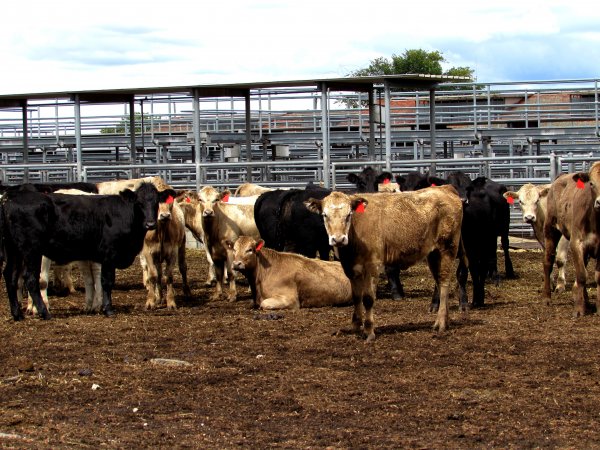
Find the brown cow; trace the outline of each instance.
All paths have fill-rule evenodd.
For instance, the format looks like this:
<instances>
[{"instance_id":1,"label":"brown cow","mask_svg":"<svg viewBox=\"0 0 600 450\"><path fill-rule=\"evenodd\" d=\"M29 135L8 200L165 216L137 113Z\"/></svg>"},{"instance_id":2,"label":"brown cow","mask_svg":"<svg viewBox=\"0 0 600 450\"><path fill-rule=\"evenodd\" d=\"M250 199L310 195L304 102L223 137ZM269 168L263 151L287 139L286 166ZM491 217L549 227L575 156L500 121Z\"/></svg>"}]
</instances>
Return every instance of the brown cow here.
<instances>
[{"instance_id":1,"label":"brown cow","mask_svg":"<svg viewBox=\"0 0 600 450\"><path fill-rule=\"evenodd\" d=\"M549 305L551 297L551 288L550 277L556 254L556 248L561 237L569 239L576 280L572 289L575 308L574 317L585 315L588 304L588 297L586 287L587 272L586 267L586 262L589 257L596 258L595 277L596 282L600 287L600 254L597 249L600 243L600 162L595 162L588 173L563 174L552 183L548 194L546 223L544 227L545 245L544 276L544 285L543 296ZM598 312L600 306L600 289L597 289L596 306Z\"/></svg>"},{"instance_id":2,"label":"brown cow","mask_svg":"<svg viewBox=\"0 0 600 450\"><path fill-rule=\"evenodd\" d=\"M318 259L311 259L301 255L284 252L280 252L264 247L264 241L241 235L235 242L227 241L228 245L233 252L233 268L245 274L256 285L255 302L262 309L298 309L302 307L316 307L346 305L351 305L352 295L350 281L345 275L339 262L325 261Z\"/></svg>"},{"instance_id":3,"label":"brown cow","mask_svg":"<svg viewBox=\"0 0 600 450\"><path fill-rule=\"evenodd\" d=\"M544 226L547 214L547 197L551 184L537 185L527 183L520 187L519 191L507 191L503 195L507 200L511 199L519 201L523 217L523 221L531 225L536 238L543 248L545 247L544 230ZM558 243L557 250L556 264L558 271L558 276L556 282L556 292L561 292L565 290L566 277L565 276L565 265L567 261L569 245L569 240L562 237Z\"/></svg>"},{"instance_id":4,"label":"brown cow","mask_svg":"<svg viewBox=\"0 0 600 450\"><path fill-rule=\"evenodd\" d=\"M151 183L156 187L158 191L162 191L171 187L159 176L148 176L148 177L126 180L117 180L95 183L98 189L98 193L102 195L116 195L126 189L134 191L140 187L142 183Z\"/></svg>"},{"instance_id":5,"label":"brown cow","mask_svg":"<svg viewBox=\"0 0 600 450\"><path fill-rule=\"evenodd\" d=\"M157 226L156 230L149 230L146 234L142 251L140 255L140 261L143 271L143 280L148 292L145 309L154 309L158 305L163 303L162 263L165 262L166 288L167 286L166 301L167 309L176 309L175 294L173 287L173 270L177 261L182 280L184 296L191 297L191 292L187 279L187 266L185 256L185 223L184 214L178 203L174 201L174 197L169 197L166 202L159 203Z\"/></svg>"},{"instance_id":6,"label":"brown cow","mask_svg":"<svg viewBox=\"0 0 600 450\"><path fill-rule=\"evenodd\" d=\"M210 299L215 300L219 299L223 292L223 285L228 277L229 287L228 299L233 302L237 297L237 292L230 254L226 241L234 242L240 235L244 235L259 239L259 233L254 220L254 204L229 204L225 201L230 195L229 191L220 192L210 186L204 186L197 194L189 193L190 202L196 213L196 220L200 218L205 238L205 243L215 267L216 279L216 288Z\"/></svg>"},{"instance_id":7,"label":"brown cow","mask_svg":"<svg viewBox=\"0 0 600 450\"><path fill-rule=\"evenodd\" d=\"M447 327L448 317L447 302L454 261L457 256L460 243L462 216L462 203L455 189L450 185L403 193L387 193L347 195L340 192L333 192L322 200L310 199L305 203L310 210L322 214L331 245L336 247L345 273L351 280L354 309L352 320L356 333L364 326L364 333L368 341L374 339L373 307L376 296L374 283L384 265L396 264L405 269L426 258L440 296L440 303L434 328L444 331Z\"/></svg>"},{"instance_id":8,"label":"brown cow","mask_svg":"<svg viewBox=\"0 0 600 450\"><path fill-rule=\"evenodd\" d=\"M273 190L272 188L266 187L253 183L242 183L234 192L234 196L239 197L243 197L259 195L265 192L268 192Z\"/></svg>"}]
</instances>

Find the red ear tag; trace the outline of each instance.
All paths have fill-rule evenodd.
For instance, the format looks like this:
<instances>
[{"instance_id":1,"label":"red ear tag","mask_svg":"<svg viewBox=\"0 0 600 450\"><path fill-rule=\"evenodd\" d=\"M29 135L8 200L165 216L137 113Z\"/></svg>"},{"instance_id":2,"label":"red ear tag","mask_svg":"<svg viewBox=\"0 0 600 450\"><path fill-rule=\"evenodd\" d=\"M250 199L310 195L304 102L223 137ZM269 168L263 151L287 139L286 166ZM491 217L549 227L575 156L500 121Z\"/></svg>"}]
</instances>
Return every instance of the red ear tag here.
<instances>
[{"instance_id":1,"label":"red ear tag","mask_svg":"<svg viewBox=\"0 0 600 450\"><path fill-rule=\"evenodd\" d=\"M358 213L364 213L365 209L364 203L362 202L356 207L355 211Z\"/></svg>"},{"instance_id":2,"label":"red ear tag","mask_svg":"<svg viewBox=\"0 0 600 450\"><path fill-rule=\"evenodd\" d=\"M437 186L434 182L433 184L432 182L431 187L436 187Z\"/></svg>"},{"instance_id":3,"label":"red ear tag","mask_svg":"<svg viewBox=\"0 0 600 450\"><path fill-rule=\"evenodd\" d=\"M185 203L191 203L191 201L190 197L186 197L185 201L187 202Z\"/></svg>"},{"instance_id":4,"label":"red ear tag","mask_svg":"<svg viewBox=\"0 0 600 450\"><path fill-rule=\"evenodd\" d=\"M385 178L383 181L383 184L388 184L390 183L390 179L389 178Z\"/></svg>"},{"instance_id":5,"label":"red ear tag","mask_svg":"<svg viewBox=\"0 0 600 450\"><path fill-rule=\"evenodd\" d=\"M514 199L513 197L509 197L505 200L507 200L508 204L513 205L514 203Z\"/></svg>"},{"instance_id":6,"label":"red ear tag","mask_svg":"<svg viewBox=\"0 0 600 450\"><path fill-rule=\"evenodd\" d=\"M585 183L580 179L579 178L576 184L576 187L579 189L584 189L585 185Z\"/></svg>"},{"instance_id":7,"label":"red ear tag","mask_svg":"<svg viewBox=\"0 0 600 450\"><path fill-rule=\"evenodd\" d=\"M227 194L220 200L223 202L228 202L229 200L229 194Z\"/></svg>"},{"instance_id":8,"label":"red ear tag","mask_svg":"<svg viewBox=\"0 0 600 450\"><path fill-rule=\"evenodd\" d=\"M255 250L256 251L258 252L259 251L263 248L264 242L265 241L262 241L260 242L256 245Z\"/></svg>"},{"instance_id":9,"label":"red ear tag","mask_svg":"<svg viewBox=\"0 0 600 450\"><path fill-rule=\"evenodd\" d=\"M173 196L169 195L166 200L167 205L168 204L172 204L174 201L174 200Z\"/></svg>"}]
</instances>

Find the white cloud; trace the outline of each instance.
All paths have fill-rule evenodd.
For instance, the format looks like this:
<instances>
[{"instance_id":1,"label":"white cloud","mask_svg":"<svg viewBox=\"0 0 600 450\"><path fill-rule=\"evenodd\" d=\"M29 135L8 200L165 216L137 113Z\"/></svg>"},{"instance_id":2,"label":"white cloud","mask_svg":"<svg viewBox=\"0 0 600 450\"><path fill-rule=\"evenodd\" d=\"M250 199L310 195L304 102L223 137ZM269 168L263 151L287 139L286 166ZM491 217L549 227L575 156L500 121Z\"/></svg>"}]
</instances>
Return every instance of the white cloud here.
<instances>
[{"instance_id":1,"label":"white cloud","mask_svg":"<svg viewBox=\"0 0 600 450\"><path fill-rule=\"evenodd\" d=\"M568 77L600 77L598 50L600 13L586 1L542 0L507 0L492 5L472 0L441 2L426 0L411 3L383 0L360 1L354 0L258 1L232 0L225 2L169 1L106 1L94 3L70 0L42 1L11 2L11 8L3 12L3 25L0 29L0 58L3 62L0 93L10 93L255 81L341 76L366 65L376 57L402 53L405 49L441 50L451 66L469 66L475 68L481 81Z\"/></svg>"}]
</instances>

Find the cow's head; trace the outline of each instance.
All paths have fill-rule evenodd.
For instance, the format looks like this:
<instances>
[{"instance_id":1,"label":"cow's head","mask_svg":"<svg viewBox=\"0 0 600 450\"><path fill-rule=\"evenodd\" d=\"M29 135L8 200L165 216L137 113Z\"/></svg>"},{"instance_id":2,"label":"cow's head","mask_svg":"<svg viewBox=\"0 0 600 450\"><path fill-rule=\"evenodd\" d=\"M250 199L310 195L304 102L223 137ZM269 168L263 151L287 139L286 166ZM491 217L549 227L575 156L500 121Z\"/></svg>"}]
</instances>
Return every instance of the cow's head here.
<instances>
[{"instance_id":1,"label":"cow's head","mask_svg":"<svg viewBox=\"0 0 600 450\"><path fill-rule=\"evenodd\" d=\"M217 204L222 200L229 196L230 192L226 190L222 192L217 191L214 187L209 186L205 186L198 191L198 196L199 206L203 217L213 217L215 213L214 214L214 209Z\"/></svg>"},{"instance_id":2,"label":"cow's head","mask_svg":"<svg viewBox=\"0 0 600 450\"><path fill-rule=\"evenodd\" d=\"M124 190L119 195L124 198L135 202L137 212L141 214L144 228L148 230L156 229L159 204L166 201L169 196L175 197L175 190L169 189L159 192L157 191L156 187L149 183L142 183L136 191Z\"/></svg>"},{"instance_id":3,"label":"cow's head","mask_svg":"<svg viewBox=\"0 0 600 450\"><path fill-rule=\"evenodd\" d=\"M357 192L378 192L378 185L385 182L385 180L392 181L392 174L388 172L377 173L377 171L370 167L368 167L358 174L351 173L347 175L347 180L356 186Z\"/></svg>"},{"instance_id":4,"label":"cow's head","mask_svg":"<svg viewBox=\"0 0 600 450\"><path fill-rule=\"evenodd\" d=\"M240 236L235 242L229 241L225 241L228 248L232 253L233 268L240 271L256 269L257 263L257 253L264 247L264 242L262 239L256 240L247 236Z\"/></svg>"},{"instance_id":5,"label":"cow's head","mask_svg":"<svg viewBox=\"0 0 600 450\"><path fill-rule=\"evenodd\" d=\"M578 187L584 188L588 185L591 190L594 201L593 207L596 211L600 211L600 162L595 162L591 167L589 172L582 172L573 174L573 179L577 184Z\"/></svg>"},{"instance_id":6,"label":"cow's head","mask_svg":"<svg viewBox=\"0 0 600 450\"><path fill-rule=\"evenodd\" d=\"M543 201L547 196L550 185L536 186L530 183L527 183L520 188L519 191L508 191L502 194L509 201L511 200L519 200L524 222L531 224L536 223L537 219L538 208L540 205L540 201Z\"/></svg>"},{"instance_id":7,"label":"cow's head","mask_svg":"<svg viewBox=\"0 0 600 450\"><path fill-rule=\"evenodd\" d=\"M334 191L330 194L321 200L310 198L304 203L309 210L315 213L322 215L331 246L344 246L348 244L348 235L351 223L352 216L357 209L365 208L369 204L367 200L357 195L349 196L343 193Z\"/></svg>"},{"instance_id":8,"label":"cow's head","mask_svg":"<svg viewBox=\"0 0 600 450\"><path fill-rule=\"evenodd\" d=\"M175 201L176 195L168 195L167 198L159 203L158 214L158 223L165 223L171 220L174 208L178 208Z\"/></svg>"}]
</instances>

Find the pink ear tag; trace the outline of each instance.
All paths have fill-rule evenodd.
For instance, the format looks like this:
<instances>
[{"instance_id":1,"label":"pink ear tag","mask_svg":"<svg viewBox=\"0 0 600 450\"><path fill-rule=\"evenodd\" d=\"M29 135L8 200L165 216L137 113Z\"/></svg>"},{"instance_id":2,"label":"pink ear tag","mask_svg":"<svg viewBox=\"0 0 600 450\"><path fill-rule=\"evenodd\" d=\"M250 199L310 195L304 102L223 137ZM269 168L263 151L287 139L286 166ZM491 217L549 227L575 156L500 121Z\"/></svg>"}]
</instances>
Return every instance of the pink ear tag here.
<instances>
[{"instance_id":1,"label":"pink ear tag","mask_svg":"<svg viewBox=\"0 0 600 450\"><path fill-rule=\"evenodd\" d=\"M185 201L187 202L185 203L191 203L191 201L190 197L186 197Z\"/></svg>"},{"instance_id":2,"label":"pink ear tag","mask_svg":"<svg viewBox=\"0 0 600 450\"><path fill-rule=\"evenodd\" d=\"M169 195L166 200L167 205L168 204L172 204L174 201L174 200L173 196Z\"/></svg>"},{"instance_id":3,"label":"pink ear tag","mask_svg":"<svg viewBox=\"0 0 600 450\"><path fill-rule=\"evenodd\" d=\"M228 202L229 200L229 194L227 194L220 200L223 202Z\"/></svg>"},{"instance_id":4,"label":"pink ear tag","mask_svg":"<svg viewBox=\"0 0 600 450\"><path fill-rule=\"evenodd\" d=\"M259 251L263 248L264 242L265 241L261 241L256 245L255 250L256 251L258 252Z\"/></svg>"},{"instance_id":5,"label":"pink ear tag","mask_svg":"<svg viewBox=\"0 0 600 450\"><path fill-rule=\"evenodd\" d=\"M362 202L356 207L355 211L358 213L364 213L365 209L364 203Z\"/></svg>"},{"instance_id":6,"label":"pink ear tag","mask_svg":"<svg viewBox=\"0 0 600 450\"><path fill-rule=\"evenodd\" d=\"M508 204L513 205L514 203L514 199L513 197L509 197L505 200L507 200Z\"/></svg>"},{"instance_id":7,"label":"pink ear tag","mask_svg":"<svg viewBox=\"0 0 600 450\"><path fill-rule=\"evenodd\" d=\"M584 189L585 185L585 183L580 179L579 178L576 184L576 187L579 189Z\"/></svg>"},{"instance_id":8,"label":"pink ear tag","mask_svg":"<svg viewBox=\"0 0 600 450\"><path fill-rule=\"evenodd\" d=\"M437 186L434 182L433 184L432 182L431 187L436 187Z\"/></svg>"},{"instance_id":9,"label":"pink ear tag","mask_svg":"<svg viewBox=\"0 0 600 450\"><path fill-rule=\"evenodd\" d=\"M389 178L385 178L383 181L383 184L388 184L390 183L390 179Z\"/></svg>"}]
</instances>

